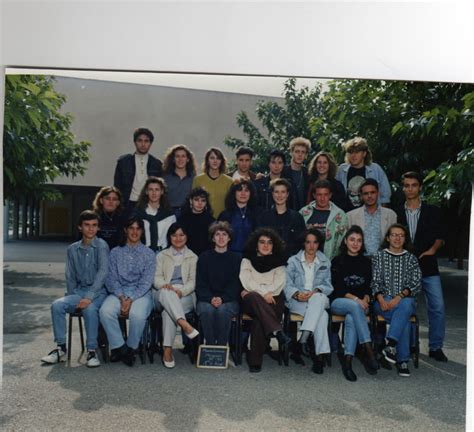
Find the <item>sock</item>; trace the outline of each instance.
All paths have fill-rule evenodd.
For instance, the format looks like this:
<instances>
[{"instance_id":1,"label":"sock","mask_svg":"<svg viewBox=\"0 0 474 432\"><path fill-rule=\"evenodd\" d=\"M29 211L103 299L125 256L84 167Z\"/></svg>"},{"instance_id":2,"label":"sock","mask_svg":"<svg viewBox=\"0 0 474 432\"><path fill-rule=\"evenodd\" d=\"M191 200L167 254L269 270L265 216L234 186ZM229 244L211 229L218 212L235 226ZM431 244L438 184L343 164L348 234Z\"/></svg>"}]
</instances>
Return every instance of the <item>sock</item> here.
<instances>
[{"instance_id":1,"label":"sock","mask_svg":"<svg viewBox=\"0 0 474 432\"><path fill-rule=\"evenodd\" d=\"M311 333L311 332L307 330L303 330L301 333L301 335L299 341L301 343L306 343Z\"/></svg>"},{"instance_id":2,"label":"sock","mask_svg":"<svg viewBox=\"0 0 474 432\"><path fill-rule=\"evenodd\" d=\"M64 344L58 344L58 347L64 352L66 352L67 351L65 342Z\"/></svg>"}]
</instances>

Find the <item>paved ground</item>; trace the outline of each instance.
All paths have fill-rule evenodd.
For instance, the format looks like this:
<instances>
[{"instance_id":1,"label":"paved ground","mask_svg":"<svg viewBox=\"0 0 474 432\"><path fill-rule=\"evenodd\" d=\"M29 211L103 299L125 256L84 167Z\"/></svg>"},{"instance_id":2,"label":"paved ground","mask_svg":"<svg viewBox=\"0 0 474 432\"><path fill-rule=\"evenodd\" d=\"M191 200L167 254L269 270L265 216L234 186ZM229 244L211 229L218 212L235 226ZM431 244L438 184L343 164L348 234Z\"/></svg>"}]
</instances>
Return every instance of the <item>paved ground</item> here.
<instances>
[{"instance_id":1,"label":"paved ground","mask_svg":"<svg viewBox=\"0 0 474 432\"><path fill-rule=\"evenodd\" d=\"M265 358L263 371L259 374L249 374L245 365L222 371L196 370L181 353L176 353L177 367L168 371L159 363L142 365L138 363L132 368L119 364L109 364L90 371L83 364L85 358L78 359L78 339L74 340L73 365L41 366L39 359L53 347L48 305L64 291L63 273L65 244L15 242L6 244L4 269L5 285L4 342L4 369L0 429L5 431L58 430L100 430L104 431L147 430L187 431L192 430L335 430L462 431L465 423L467 272L444 268L442 275L447 301L447 334L445 350L450 360L447 364L435 363L422 354L419 370L413 369L411 378L399 378L394 371L381 370L377 376L368 376L359 363L354 366L359 380L352 384L344 379L335 360L322 376L314 375L308 366L302 367L291 362L289 367L280 366L269 358ZM420 300L421 336L422 353L427 353L427 332L424 302Z\"/></svg>"}]
</instances>

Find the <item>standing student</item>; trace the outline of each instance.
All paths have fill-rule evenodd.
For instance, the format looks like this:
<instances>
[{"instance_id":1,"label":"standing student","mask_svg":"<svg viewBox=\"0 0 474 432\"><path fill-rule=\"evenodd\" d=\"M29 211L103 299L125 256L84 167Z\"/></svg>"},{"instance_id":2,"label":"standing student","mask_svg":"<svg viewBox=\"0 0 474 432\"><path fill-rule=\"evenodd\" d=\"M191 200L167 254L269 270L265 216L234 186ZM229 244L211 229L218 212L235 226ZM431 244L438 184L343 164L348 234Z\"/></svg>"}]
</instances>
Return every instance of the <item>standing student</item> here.
<instances>
[{"instance_id":1,"label":"standing student","mask_svg":"<svg viewBox=\"0 0 474 432\"><path fill-rule=\"evenodd\" d=\"M57 347L40 360L45 363L52 364L64 361L67 352L66 345L66 314L80 311L84 319L86 332L87 362L87 367L94 367L101 366L96 354L99 323L99 310L106 296L106 292L104 284L108 273L108 261L109 249L105 241L97 237L99 226L99 216L89 209L81 213L78 219L77 226L82 235L82 239L69 246L67 250L66 273L66 295L53 302L51 310L54 338Z\"/></svg>"},{"instance_id":2,"label":"standing student","mask_svg":"<svg viewBox=\"0 0 474 432\"><path fill-rule=\"evenodd\" d=\"M233 182L231 178L224 174L226 170L226 161L225 157L220 149L213 147L206 152L203 165L203 173L195 177L193 181L192 188L199 187L203 187L209 194L209 202L213 211L213 217L218 217L225 207L225 197Z\"/></svg>"},{"instance_id":3,"label":"standing student","mask_svg":"<svg viewBox=\"0 0 474 432\"><path fill-rule=\"evenodd\" d=\"M254 181L256 177L255 173L251 171L252 161L254 154L253 150L248 147L242 146L237 149L235 154L236 162L236 169L228 174L233 180L241 180L241 179Z\"/></svg>"},{"instance_id":4,"label":"standing student","mask_svg":"<svg viewBox=\"0 0 474 432\"><path fill-rule=\"evenodd\" d=\"M436 255L438 250L444 245L444 233L440 209L423 201L421 197L423 178L418 172L408 172L402 175L403 190L406 200L403 206L397 209L398 222L408 227L411 241L414 245L414 252L418 259L422 274L422 289L426 301L429 325L429 357L433 358L438 361L446 362L448 360L442 349L445 335L445 310L443 293Z\"/></svg>"},{"instance_id":5,"label":"standing student","mask_svg":"<svg viewBox=\"0 0 474 432\"><path fill-rule=\"evenodd\" d=\"M162 173L162 164L160 160L148 153L154 140L154 135L148 128L137 128L133 134L133 139L135 147L135 153L124 155L119 158L115 169L114 180L114 186L120 190L123 196L123 204L126 208L127 214L131 212L135 206L147 178L151 176L161 177Z\"/></svg>"},{"instance_id":6,"label":"standing student","mask_svg":"<svg viewBox=\"0 0 474 432\"><path fill-rule=\"evenodd\" d=\"M143 240L146 245L157 254L168 246L166 234L172 223L176 222L176 218L169 206L167 195L167 189L165 181L161 178L155 177L151 177L146 180L139 198L137 205L132 214L137 217L143 220L144 224L143 236Z\"/></svg>"},{"instance_id":7,"label":"standing student","mask_svg":"<svg viewBox=\"0 0 474 432\"><path fill-rule=\"evenodd\" d=\"M191 190L193 180L196 175L196 166L194 156L187 146L179 144L171 147L167 150L164 160L163 169L164 174L163 177L168 188L169 205L178 218L181 207L184 203L187 196Z\"/></svg>"},{"instance_id":8,"label":"standing student","mask_svg":"<svg viewBox=\"0 0 474 432\"><path fill-rule=\"evenodd\" d=\"M255 180L254 183L257 193L257 203L258 207L264 210L270 209L274 203L270 186L270 182L280 178L286 162L285 154L279 150L272 150L269 155L268 162L269 174Z\"/></svg>"}]
</instances>

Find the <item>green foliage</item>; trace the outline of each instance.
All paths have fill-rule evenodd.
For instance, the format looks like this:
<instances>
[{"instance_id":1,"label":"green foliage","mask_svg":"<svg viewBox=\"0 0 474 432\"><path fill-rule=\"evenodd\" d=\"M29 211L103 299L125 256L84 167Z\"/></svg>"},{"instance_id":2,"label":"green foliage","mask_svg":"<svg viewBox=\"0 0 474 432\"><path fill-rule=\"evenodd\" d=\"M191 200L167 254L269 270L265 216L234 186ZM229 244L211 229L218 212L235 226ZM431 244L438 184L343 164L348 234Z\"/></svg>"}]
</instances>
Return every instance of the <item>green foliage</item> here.
<instances>
[{"instance_id":1,"label":"green foliage","mask_svg":"<svg viewBox=\"0 0 474 432\"><path fill-rule=\"evenodd\" d=\"M321 85L315 86L312 90L305 86L300 89L296 89L296 78L289 78L284 85L284 106L272 101L259 101L255 110L258 118L265 130L264 134L250 120L244 110L237 115L237 125L242 128L246 141L228 136L226 136L224 143L232 148L236 148L243 145L251 147L255 153L255 166L262 170L266 170L268 153L275 148L288 153L288 145L292 138L300 136L308 138L313 142L314 137L310 127L310 119L320 116L322 112L321 101Z\"/></svg>"},{"instance_id":2,"label":"green foliage","mask_svg":"<svg viewBox=\"0 0 474 432\"><path fill-rule=\"evenodd\" d=\"M65 101L65 96L55 92L53 85L53 78L42 76L18 75L7 75L5 81L5 98L3 150L4 164L4 193L6 199L14 199L24 196L49 197L56 195L54 189L45 185L61 175L74 177L85 173L85 163L89 160L88 151L90 143L83 141L79 143L74 143L74 136L70 129L73 119L71 113L62 114L60 110Z\"/></svg>"}]
</instances>

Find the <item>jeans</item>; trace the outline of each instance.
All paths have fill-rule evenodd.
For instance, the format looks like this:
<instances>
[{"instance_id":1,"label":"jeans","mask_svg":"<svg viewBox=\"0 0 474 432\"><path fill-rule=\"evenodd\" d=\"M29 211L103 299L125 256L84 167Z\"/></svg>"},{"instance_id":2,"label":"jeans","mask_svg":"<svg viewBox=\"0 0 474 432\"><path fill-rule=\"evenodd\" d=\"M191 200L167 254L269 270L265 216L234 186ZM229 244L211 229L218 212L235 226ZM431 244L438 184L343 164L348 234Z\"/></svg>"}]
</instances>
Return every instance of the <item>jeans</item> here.
<instances>
[{"instance_id":1,"label":"jeans","mask_svg":"<svg viewBox=\"0 0 474 432\"><path fill-rule=\"evenodd\" d=\"M200 319L205 340L207 345L220 345L225 346L228 342L231 325L231 321L234 316L238 314L239 310L239 306L238 302L235 301L231 302L227 302L216 308L212 304L205 302L197 302L197 312Z\"/></svg>"},{"instance_id":2,"label":"jeans","mask_svg":"<svg viewBox=\"0 0 474 432\"><path fill-rule=\"evenodd\" d=\"M143 296L133 301L131 305L128 317L129 321L129 326L127 340L127 346L133 349L137 349L146 324L147 319L152 311L153 303L151 292L149 292ZM121 306L120 301L115 295L109 295L105 300L99 312L101 322L106 332L109 343L111 349L115 349L120 347L125 344L118 320L120 313Z\"/></svg>"},{"instance_id":3,"label":"jeans","mask_svg":"<svg viewBox=\"0 0 474 432\"><path fill-rule=\"evenodd\" d=\"M53 302L51 306L51 311L54 337L54 341L59 345L66 344L66 314L75 312L76 308L83 296L79 294L72 294L58 299ZM95 298L93 302L86 308L81 311L83 315L87 341L86 346L88 350L95 350L97 347L97 342L99 323L99 310L107 294L104 293Z\"/></svg>"},{"instance_id":4,"label":"jeans","mask_svg":"<svg viewBox=\"0 0 474 432\"><path fill-rule=\"evenodd\" d=\"M346 298L336 298L331 305L331 311L338 315L345 315L344 336L344 354L353 356L355 352L358 343L363 344L371 341L370 332L366 318L366 313L360 305L354 300Z\"/></svg>"},{"instance_id":5,"label":"jeans","mask_svg":"<svg viewBox=\"0 0 474 432\"><path fill-rule=\"evenodd\" d=\"M410 297L405 297L398 303L396 307L388 311L382 311L378 300L374 304L375 313L384 317L390 324L387 337L397 341L397 362L407 362L410 358L410 338L411 328L410 317L416 313L416 302L414 298ZM385 301L389 301L393 298L389 296L384 296Z\"/></svg>"},{"instance_id":6,"label":"jeans","mask_svg":"<svg viewBox=\"0 0 474 432\"><path fill-rule=\"evenodd\" d=\"M429 349L432 351L442 348L445 334L445 308L440 276L439 275L422 277L422 288L426 301L429 326Z\"/></svg>"}]
</instances>

